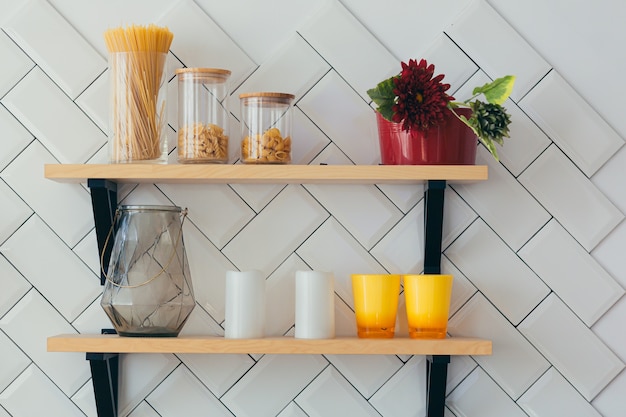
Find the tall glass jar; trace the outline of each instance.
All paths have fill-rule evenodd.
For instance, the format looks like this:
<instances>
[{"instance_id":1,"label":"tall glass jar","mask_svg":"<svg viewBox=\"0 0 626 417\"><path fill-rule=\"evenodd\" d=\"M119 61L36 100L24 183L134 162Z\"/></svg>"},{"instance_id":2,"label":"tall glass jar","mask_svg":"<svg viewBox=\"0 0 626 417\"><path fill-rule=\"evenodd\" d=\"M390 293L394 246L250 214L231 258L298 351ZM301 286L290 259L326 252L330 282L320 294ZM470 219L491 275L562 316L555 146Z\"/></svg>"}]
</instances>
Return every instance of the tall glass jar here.
<instances>
[{"instance_id":1,"label":"tall glass jar","mask_svg":"<svg viewBox=\"0 0 626 417\"><path fill-rule=\"evenodd\" d=\"M182 68L176 70L178 81L178 162L183 163L228 163L229 149L229 121L228 98L230 94L228 80L232 71L223 69L205 68Z\"/></svg>"},{"instance_id":2,"label":"tall glass jar","mask_svg":"<svg viewBox=\"0 0 626 417\"><path fill-rule=\"evenodd\" d=\"M292 102L294 98L292 94L269 92L261 92L259 93L245 93L240 95L241 117L241 162L253 164L287 164L291 162L292 141L291 137L292 119Z\"/></svg>"},{"instance_id":3,"label":"tall glass jar","mask_svg":"<svg viewBox=\"0 0 626 417\"><path fill-rule=\"evenodd\" d=\"M109 57L110 75L110 105L109 155L111 163L165 163L167 158L166 115L166 103L167 89L165 65L167 53L152 51L112 52Z\"/></svg>"},{"instance_id":4,"label":"tall glass jar","mask_svg":"<svg viewBox=\"0 0 626 417\"><path fill-rule=\"evenodd\" d=\"M118 334L125 336L177 336L195 306L193 287L182 235L183 223L186 212L175 206L119 206L116 215L116 232L101 302L102 307L110 319Z\"/></svg>"}]
</instances>

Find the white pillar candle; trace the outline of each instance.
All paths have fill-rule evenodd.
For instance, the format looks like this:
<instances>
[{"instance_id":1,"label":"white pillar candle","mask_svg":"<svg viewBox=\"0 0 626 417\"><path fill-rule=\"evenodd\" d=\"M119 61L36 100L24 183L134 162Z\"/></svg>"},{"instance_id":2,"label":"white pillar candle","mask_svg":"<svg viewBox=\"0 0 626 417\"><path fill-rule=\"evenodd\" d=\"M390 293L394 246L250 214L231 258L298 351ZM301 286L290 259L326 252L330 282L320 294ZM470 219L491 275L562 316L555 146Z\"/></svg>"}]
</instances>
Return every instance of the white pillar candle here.
<instances>
[{"instance_id":1,"label":"white pillar candle","mask_svg":"<svg viewBox=\"0 0 626 417\"><path fill-rule=\"evenodd\" d=\"M264 337L265 329L265 279L260 271L252 270L250 271L227 271L226 276L225 303L225 338L260 338Z\"/></svg>"},{"instance_id":2,"label":"white pillar candle","mask_svg":"<svg viewBox=\"0 0 626 417\"><path fill-rule=\"evenodd\" d=\"M295 338L315 339L334 338L335 334L334 280L334 276L332 272L310 271L296 271L296 278Z\"/></svg>"}]
</instances>

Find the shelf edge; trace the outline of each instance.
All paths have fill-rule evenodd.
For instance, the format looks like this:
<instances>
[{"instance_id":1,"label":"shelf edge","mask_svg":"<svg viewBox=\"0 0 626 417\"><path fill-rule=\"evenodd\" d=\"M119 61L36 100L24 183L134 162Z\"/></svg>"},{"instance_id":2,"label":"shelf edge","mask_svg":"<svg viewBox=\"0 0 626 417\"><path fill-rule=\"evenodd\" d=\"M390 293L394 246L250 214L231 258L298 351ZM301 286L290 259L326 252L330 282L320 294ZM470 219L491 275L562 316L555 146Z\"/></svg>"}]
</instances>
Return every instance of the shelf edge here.
<instances>
[{"instance_id":1,"label":"shelf edge","mask_svg":"<svg viewBox=\"0 0 626 417\"><path fill-rule=\"evenodd\" d=\"M429 180L447 180L453 183L481 181L488 179L488 167L484 165L439 165L435 166L401 165L245 165L241 164L229 165L139 164L44 164L44 177L59 182L72 182L77 183L86 182L88 178L102 178L124 183L253 183L336 183L386 184L419 183Z\"/></svg>"},{"instance_id":2,"label":"shelf edge","mask_svg":"<svg viewBox=\"0 0 626 417\"><path fill-rule=\"evenodd\" d=\"M110 353L193 353L274 354L383 354L452 355L490 355L492 351L492 342L486 339L458 337L439 339L411 339L404 336L390 339L362 339L355 337L340 337L333 339L296 339L292 337L270 337L258 339L228 339L218 336L206 336L165 338L121 337L117 335L97 335L74 334L48 337L47 350L51 352L87 352Z\"/></svg>"}]
</instances>

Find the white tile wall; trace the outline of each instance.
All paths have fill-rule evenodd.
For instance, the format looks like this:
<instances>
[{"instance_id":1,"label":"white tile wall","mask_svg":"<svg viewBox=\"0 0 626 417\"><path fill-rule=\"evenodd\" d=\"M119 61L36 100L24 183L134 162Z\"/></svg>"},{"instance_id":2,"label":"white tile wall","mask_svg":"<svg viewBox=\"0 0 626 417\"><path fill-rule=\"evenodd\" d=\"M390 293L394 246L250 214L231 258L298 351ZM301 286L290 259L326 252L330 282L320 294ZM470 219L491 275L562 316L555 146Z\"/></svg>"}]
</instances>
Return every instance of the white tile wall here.
<instances>
[{"instance_id":1,"label":"white tile wall","mask_svg":"<svg viewBox=\"0 0 626 417\"><path fill-rule=\"evenodd\" d=\"M129 414L129 416L136 417L159 417L159 416L156 411L145 402L143 402Z\"/></svg>"},{"instance_id":2,"label":"white tile wall","mask_svg":"<svg viewBox=\"0 0 626 417\"><path fill-rule=\"evenodd\" d=\"M379 163L380 159L376 137L376 123L371 109L364 100L336 71L332 71L327 74L303 97L298 101L298 106L334 143L354 164L374 164ZM353 137L360 137L359 141L349 140Z\"/></svg>"},{"instance_id":3,"label":"white tile wall","mask_svg":"<svg viewBox=\"0 0 626 417\"><path fill-rule=\"evenodd\" d=\"M483 220L477 220L451 246L446 249L445 254L457 268L461 270L469 280L499 308L512 323L517 324L551 291L545 284L489 227Z\"/></svg>"},{"instance_id":4,"label":"white tile wall","mask_svg":"<svg viewBox=\"0 0 626 417\"><path fill-rule=\"evenodd\" d=\"M619 326L619 321L622 320L626 311L626 298L622 297L603 317L598 320L592 328L592 331L618 356L622 361L626 363L626 334L614 331L615 326Z\"/></svg>"},{"instance_id":5,"label":"white tile wall","mask_svg":"<svg viewBox=\"0 0 626 417\"><path fill-rule=\"evenodd\" d=\"M266 13L266 5L246 2L242 0L230 2L228 6L216 8L212 1L201 0L196 2L230 34L234 41L238 43L256 62L264 62L267 57L282 46L289 37L320 8L326 4L325 0L310 1L306 0L280 0L272 4L272 7L281 12L281 24L265 25L263 30L258 30L258 17ZM241 7L245 7L248 13L241 13ZM303 5L306 5L306 13L303 13Z\"/></svg>"},{"instance_id":6,"label":"white tile wall","mask_svg":"<svg viewBox=\"0 0 626 417\"><path fill-rule=\"evenodd\" d=\"M376 258L390 273L420 273L423 268L423 262L424 204L422 200L373 247L371 252ZM444 215L445 219L442 238L442 247L444 248L457 238L462 231L467 228L476 217L476 213L454 192L447 187L444 197Z\"/></svg>"},{"instance_id":7,"label":"white tile wall","mask_svg":"<svg viewBox=\"0 0 626 417\"><path fill-rule=\"evenodd\" d=\"M345 378L334 368L328 367L310 384L296 398L296 402L310 417L322 417L328 416L337 417L351 415L367 417L374 417L378 415L375 409L360 395L355 390Z\"/></svg>"},{"instance_id":8,"label":"white tile wall","mask_svg":"<svg viewBox=\"0 0 626 417\"><path fill-rule=\"evenodd\" d=\"M223 68L231 70L231 81L237 86L257 67L246 53L238 47L236 43L194 2L190 0L184 0L179 2L160 19L159 24L166 26L175 34L172 44L171 49L179 60L184 63L186 67L198 67Z\"/></svg>"},{"instance_id":9,"label":"white tile wall","mask_svg":"<svg viewBox=\"0 0 626 417\"><path fill-rule=\"evenodd\" d=\"M343 375L347 378L356 389L366 398L370 397L383 386L383 384L399 370L403 364L397 356L391 355L325 355L326 359Z\"/></svg>"},{"instance_id":10,"label":"white tile wall","mask_svg":"<svg viewBox=\"0 0 626 417\"><path fill-rule=\"evenodd\" d=\"M489 356L475 356L474 359L484 371L488 372L490 379L494 379L507 394L513 398L517 398L537 380L548 368L549 364L533 345L524 339L518 330L510 326L506 319L489 302L483 295L477 294L456 314L452 317L449 323L448 332L453 336L471 336L482 337L493 341L493 354Z\"/></svg>"},{"instance_id":11,"label":"white tile wall","mask_svg":"<svg viewBox=\"0 0 626 417\"><path fill-rule=\"evenodd\" d=\"M62 163L76 162L84 162L95 153L97 149L105 143L107 137L86 116L53 82L54 81L37 66L31 71L9 92L0 101L9 111L13 113L28 130L39 139L42 143ZM62 120L68 123L69 129L57 121Z\"/></svg>"},{"instance_id":12,"label":"white tile wall","mask_svg":"<svg viewBox=\"0 0 626 417\"><path fill-rule=\"evenodd\" d=\"M519 177L520 181L537 199L573 236L589 252L618 225L624 219L624 214L605 197L556 146L552 145Z\"/></svg>"},{"instance_id":13,"label":"white tile wall","mask_svg":"<svg viewBox=\"0 0 626 417\"><path fill-rule=\"evenodd\" d=\"M591 107L558 73L552 71L519 103L530 117L534 119L538 125L576 164L587 176L592 176L625 142ZM593 146L588 146L589 138L594 138Z\"/></svg>"},{"instance_id":14,"label":"white tile wall","mask_svg":"<svg viewBox=\"0 0 626 417\"><path fill-rule=\"evenodd\" d=\"M525 414L519 407L482 369L478 368L467 378L447 398L447 405L455 414L459 415L491 417L498 417L502 416L513 417L525 417Z\"/></svg>"},{"instance_id":15,"label":"white tile wall","mask_svg":"<svg viewBox=\"0 0 626 417\"><path fill-rule=\"evenodd\" d=\"M197 228L190 224L185 224L183 230L185 242L185 247L189 262L190 271L194 288L194 293L197 303L209 313L216 321L221 322L224 320L224 313L225 275L227 270L236 270L237 268L213 245L207 239Z\"/></svg>"},{"instance_id":16,"label":"white tile wall","mask_svg":"<svg viewBox=\"0 0 626 417\"><path fill-rule=\"evenodd\" d=\"M427 0L418 0L402 4L402 13L397 13L398 9L374 0L347 0L342 2L366 27L370 29L385 46L389 50L398 58L406 61L417 56L421 56L432 41L441 35L441 29L458 18L459 11L466 7L466 2L459 0L445 0L434 3ZM427 7L429 11L428 18L415 25L414 16L421 16ZM389 25L388 21L393 21L394 25Z\"/></svg>"},{"instance_id":17,"label":"white tile wall","mask_svg":"<svg viewBox=\"0 0 626 417\"><path fill-rule=\"evenodd\" d=\"M369 401L382 415L392 415L398 417L420 416L425 414L426 408L426 382L423 376L426 371L426 357L415 355L397 372L390 378L388 382L371 397ZM411 402L410 407L405 403L404 398L411 398Z\"/></svg>"},{"instance_id":18,"label":"white tile wall","mask_svg":"<svg viewBox=\"0 0 626 417\"><path fill-rule=\"evenodd\" d=\"M239 94L256 91L276 91L294 94L296 102L317 82L331 69L330 65L300 36L296 34L291 34L286 44L281 44L281 48L273 55L264 61L262 65L233 92L232 101L235 106L231 106L238 119L240 114L239 104Z\"/></svg>"},{"instance_id":19,"label":"white tile wall","mask_svg":"<svg viewBox=\"0 0 626 417\"><path fill-rule=\"evenodd\" d=\"M518 404L530 415L540 417L545 417L557 415L600 417L601 415L568 383L566 379L553 368L551 368L518 400Z\"/></svg>"},{"instance_id":20,"label":"white tile wall","mask_svg":"<svg viewBox=\"0 0 626 417\"><path fill-rule=\"evenodd\" d=\"M11 309L17 301L25 295L32 286L4 257L0 257L0 284L4 289L0 295L0 315L3 315ZM4 254L7 251L0 249L0 253Z\"/></svg>"},{"instance_id":21,"label":"white tile wall","mask_svg":"<svg viewBox=\"0 0 626 417\"><path fill-rule=\"evenodd\" d=\"M245 226L237 236L224 247L223 252L240 270L253 269L258 269L268 275L294 251L328 217L327 211L298 185L289 185L252 221ZM259 236L263 236L264 243L260 245L258 241Z\"/></svg>"},{"instance_id":22,"label":"white tile wall","mask_svg":"<svg viewBox=\"0 0 626 417\"><path fill-rule=\"evenodd\" d=\"M3 32L0 35L0 52L4 58L5 63L0 70L0 74L3 78L0 82L0 96L5 95L26 73L32 69L35 65L29 57Z\"/></svg>"},{"instance_id":23,"label":"white tile wall","mask_svg":"<svg viewBox=\"0 0 626 417\"><path fill-rule=\"evenodd\" d=\"M0 128L3 132L3 151L1 156L0 154L0 168L5 168L28 144L34 138L4 107L0 107Z\"/></svg>"},{"instance_id":24,"label":"white tile wall","mask_svg":"<svg viewBox=\"0 0 626 417\"><path fill-rule=\"evenodd\" d=\"M298 407L297 403L292 402L286 407L278 414L278 417L307 417L307 416L302 409Z\"/></svg>"},{"instance_id":25,"label":"white tile wall","mask_svg":"<svg viewBox=\"0 0 626 417\"><path fill-rule=\"evenodd\" d=\"M362 25L340 2L327 2L330 3L299 29L298 33L332 66L343 79L349 80L353 89L365 99L367 99L366 90L375 87L379 81L399 71L397 59Z\"/></svg>"},{"instance_id":26,"label":"white tile wall","mask_svg":"<svg viewBox=\"0 0 626 417\"><path fill-rule=\"evenodd\" d=\"M68 321L73 321L101 292L100 281L71 250L61 243L56 235L37 216L33 216L3 244L11 250L5 256L48 301L52 303ZM61 282L52 278L56 271L62 271L64 278Z\"/></svg>"},{"instance_id":27,"label":"white tile wall","mask_svg":"<svg viewBox=\"0 0 626 417\"><path fill-rule=\"evenodd\" d=\"M45 0L30 0L17 13L11 16L4 26L6 32L32 59L70 98L75 99L106 67L106 62L80 34ZM41 31L44 27L48 31L44 37Z\"/></svg>"},{"instance_id":28,"label":"white tile wall","mask_svg":"<svg viewBox=\"0 0 626 417\"><path fill-rule=\"evenodd\" d=\"M140 403L169 375L180 365L180 361L173 355L169 354L137 354L131 355L125 354L120 356L120 378L118 406L120 415L126 415Z\"/></svg>"},{"instance_id":29,"label":"white tile wall","mask_svg":"<svg viewBox=\"0 0 626 417\"><path fill-rule=\"evenodd\" d=\"M0 180L0 200L2 203L4 215L3 221L0 224L0 242L4 241L20 227L33 212L19 196L11 190L9 186Z\"/></svg>"},{"instance_id":30,"label":"white tile wall","mask_svg":"<svg viewBox=\"0 0 626 417\"><path fill-rule=\"evenodd\" d=\"M77 391L87 380L90 375L87 367L75 365L84 361L84 354L78 353L59 353L51 355L46 352L46 338L52 334L70 334L75 332L70 325L53 307L45 298L32 288L0 321L3 331L46 375L45 379L52 378L56 386L68 396ZM25 382L32 381L28 377ZM13 387L21 392L21 388Z\"/></svg>"},{"instance_id":31,"label":"white tile wall","mask_svg":"<svg viewBox=\"0 0 626 417\"><path fill-rule=\"evenodd\" d=\"M503 165L497 163L491 155L484 147L480 147L477 156L477 163L489 166L489 183L485 182L470 185L462 184L456 185L455 188L461 196L504 241L509 246L516 251L550 219L550 215L536 200L506 169Z\"/></svg>"},{"instance_id":32,"label":"white tile wall","mask_svg":"<svg viewBox=\"0 0 626 417\"><path fill-rule=\"evenodd\" d=\"M520 324L519 329L568 380L587 400L591 400L616 376L624 369L624 363L581 322L556 295L552 294Z\"/></svg>"},{"instance_id":33,"label":"white tile wall","mask_svg":"<svg viewBox=\"0 0 626 417\"><path fill-rule=\"evenodd\" d=\"M472 1L459 19L454 21L445 31L452 39L462 49L493 79L506 75L511 74L516 75L516 82L512 94L512 98L517 100L524 96L550 69L549 64L484 0ZM486 26L490 30L485 30Z\"/></svg>"},{"instance_id":34,"label":"white tile wall","mask_svg":"<svg viewBox=\"0 0 626 417\"><path fill-rule=\"evenodd\" d=\"M402 217L402 213L387 199L383 196L379 189L372 185L327 185L309 184L305 187L330 213L338 221L368 250L385 235L389 229L395 225Z\"/></svg>"},{"instance_id":35,"label":"white tile wall","mask_svg":"<svg viewBox=\"0 0 626 417\"><path fill-rule=\"evenodd\" d=\"M597 319L601 316L624 294L624 290L555 220L551 220L519 253L522 258L550 287L588 326L592 326Z\"/></svg>"},{"instance_id":36,"label":"white tile wall","mask_svg":"<svg viewBox=\"0 0 626 417\"><path fill-rule=\"evenodd\" d=\"M385 273L385 271L367 251L334 219L329 219L298 248L296 252L312 269L333 271L335 275L335 292L352 307L352 290L350 278L350 273L362 273L360 271L368 271L372 273Z\"/></svg>"},{"instance_id":37,"label":"white tile wall","mask_svg":"<svg viewBox=\"0 0 626 417\"><path fill-rule=\"evenodd\" d=\"M237 384L222 397L223 402L234 414L243 416L276 415L324 369L328 363L324 358L318 355L265 355L250 372L245 375Z\"/></svg>"},{"instance_id":38,"label":"white tile wall","mask_svg":"<svg viewBox=\"0 0 626 417\"><path fill-rule=\"evenodd\" d=\"M599 394L591 403L595 409L605 416L618 416L626 413L626 402L623 401L623 393L626 388L626 376L623 372L615 378L608 387Z\"/></svg>"},{"instance_id":39,"label":"white tile wall","mask_svg":"<svg viewBox=\"0 0 626 417\"><path fill-rule=\"evenodd\" d=\"M32 363L26 354L20 350L18 346L10 340L3 332L0 336L0 353L4 359L3 364L3 371L0 377L0 391L6 389L13 381L20 374Z\"/></svg>"},{"instance_id":40,"label":"white tile wall","mask_svg":"<svg viewBox=\"0 0 626 417\"><path fill-rule=\"evenodd\" d=\"M35 141L22 152L15 161L1 172L0 176L23 201L43 219L68 246L73 246L93 228L93 216L90 212L90 196L81 185L73 184L50 183L43 177L42 168L44 164L57 162L39 142Z\"/></svg>"},{"instance_id":41,"label":"white tile wall","mask_svg":"<svg viewBox=\"0 0 626 417\"><path fill-rule=\"evenodd\" d=\"M466 99L466 97L459 96L459 91L463 91L462 87L480 68L444 33L440 33L429 47L427 51L422 54L423 58L430 64L435 65L435 75L444 74L443 81L451 85L448 92L452 94L456 100Z\"/></svg>"},{"instance_id":42,"label":"white tile wall","mask_svg":"<svg viewBox=\"0 0 626 417\"><path fill-rule=\"evenodd\" d=\"M254 213L250 208L228 185L218 184L205 185L195 184L162 184L158 187L177 205L188 209L188 220L194 224L217 248L222 248L254 217ZM213 201L220 201L221 204L212 204Z\"/></svg>"},{"instance_id":43,"label":"white tile wall","mask_svg":"<svg viewBox=\"0 0 626 417\"><path fill-rule=\"evenodd\" d=\"M205 389L197 378L183 366L179 366L146 398L147 402L162 416L174 417L182 415L193 417L197 417L209 415L220 417L226 417L231 414L221 402L209 391Z\"/></svg>"},{"instance_id":44,"label":"white tile wall","mask_svg":"<svg viewBox=\"0 0 626 417\"><path fill-rule=\"evenodd\" d=\"M473 87L510 72L518 77L512 97L506 104L514 123L496 164L480 145L478 162L489 165L489 181L452 185L446 190L443 271L455 275L449 334L485 337L495 341L492 356L453 357L448 376L446 417L589 416L624 417L626 349L621 327L626 309L626 257L626 223L624 122L619 109L619 74L626 72L626 61L613 46L626 30L615 22L622 13L618 4L481 1L276 0L272 2L189 0L78 2L71 0L0 0L0 287L0 417L97 415L85 355L45 352L45 337L58 333L93 333L111 325L99 304L98 259L88 190L85 185L56 183L43 178L43 163L107 162L108 93L107 53L102 34L108 28L131 23L168 25L175 35L166 68L172 77L178 66L224 67L232 71L230 163L238 162L239 92L277 89L295 94L293 162L300 164L378 164L379 160L376 126L366 90L400 69L400 60L426 57L451 85L457 99L469 96ZM224 275L228 269L261 268L267 277L271 335L293 334L293 276L297 269L331 270L336 275L336 334L356 335L349 275L354 272L420 272L423 267L423 185L223 185L145 184L120 186L119 197L136 204L176 204L190 208L184 234L198 305L184 330L185 334L222 334ZM402 417L425 415L425 358L421 356L142 355L121 355L120 416L145 417L192 415L277 416L284 417L366 415ZM176 107L168 106L170 162L176 163ZM177 85L174 79L168 84L169 104L176 103Z\"/></svg>"},{"instance_id":45,"label":"white tile wall","mask_svg":"<svg viewBox=\"0 0 626 417\"><path fill-rule=\"evenodd\" d=\"M62 410L64 416L73 417L82 417L83 413L63 393L41 370L34 365L31 365L6 389L0 395L0 400L7 411L9 416L25 416L46 415L50 413L50 410ZM32 397L34 392L38 393L36 400Z\"/></svg>"}]
</instances>

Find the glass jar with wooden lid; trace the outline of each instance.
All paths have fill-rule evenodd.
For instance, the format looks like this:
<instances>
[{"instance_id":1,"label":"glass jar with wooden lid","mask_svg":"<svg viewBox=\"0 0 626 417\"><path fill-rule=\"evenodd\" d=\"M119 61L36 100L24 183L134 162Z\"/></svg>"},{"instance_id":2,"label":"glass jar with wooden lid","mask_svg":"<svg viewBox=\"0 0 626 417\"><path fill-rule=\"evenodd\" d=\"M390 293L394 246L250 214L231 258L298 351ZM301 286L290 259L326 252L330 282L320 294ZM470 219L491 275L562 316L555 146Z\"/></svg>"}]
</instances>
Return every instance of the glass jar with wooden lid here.
<instances>
[{"instance_id":1,"label":"glass jar with wooden lid","mask_svg":"<svg viewBox=\"0 0 626 417\"><path fill-rule=\"evenodd\" d=\"M183 163L228 163L229 151L229 121L228 98L230 94L228 80L232 72L224 69L206 68L181 68L176 70L178 81L178 162Z\"/></svg>"},{"instance_id":2,"label":"glass jar with wooden lid","mask_svg":"<svg viewBox=\"0 0 626 417\"><path fill-rule=\"evenodd\" d=\"M292 103L295 97L291 94L272 92L240 93L241 121L241 162L248 164L287 164L291 162L292 140L291 136L292 120Z\"/></svg>"}]
</instances>

